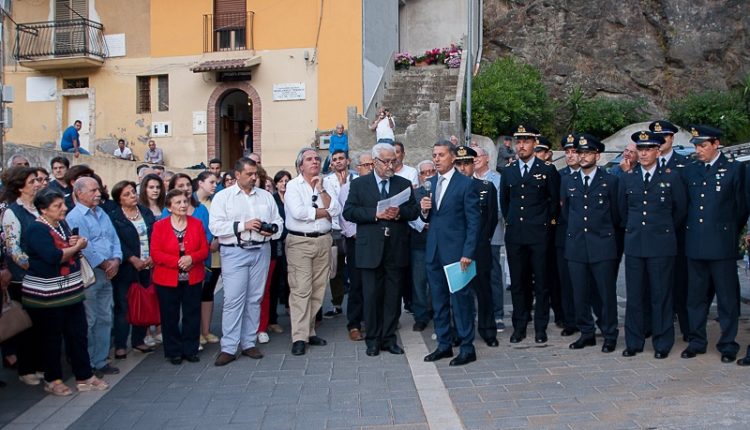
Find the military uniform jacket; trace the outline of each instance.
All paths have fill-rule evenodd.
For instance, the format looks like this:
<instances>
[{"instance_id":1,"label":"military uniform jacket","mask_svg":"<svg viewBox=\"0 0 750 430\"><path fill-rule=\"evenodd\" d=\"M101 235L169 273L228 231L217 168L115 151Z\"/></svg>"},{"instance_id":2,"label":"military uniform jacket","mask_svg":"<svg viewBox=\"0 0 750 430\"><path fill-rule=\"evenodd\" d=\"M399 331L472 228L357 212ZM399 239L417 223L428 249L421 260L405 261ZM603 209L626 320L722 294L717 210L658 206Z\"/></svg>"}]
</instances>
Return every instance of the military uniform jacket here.
<instances>
[{"instance_id":1,"label":"military uniform jacket","mask_svg":"<svg viewBox=\"0 0 750 430\"><path fill-rule=\"evenodd\" d=\"M740 164L729 161L722 153L707 172L703 162L694 162L684 169L684 176L688 190L689 206L686 227L686 257L693 259L718 260L737 258L740 233L747 218L747 204L744 198L744 170Z\"/></svg>"},{"instance_id":2,"label":"military uniform jacket","mask_svg":"<svg viewBox=\"0 0 750 430\"><path fill-rule=\"evenodd\" d=\"M506 228L505 239L506 243L524 245L541 244L548 240L548 227L556 222L559 205L560 175L551 163L535 158L526 176L522 177L518 161L509 164L502 172L501 189L500 195L502 212L506 222Z\"/></svg>"},{"instance_id":3,"label":"military uniform jacket","mask_svg":"<svg viewBox=\"0 0 750 430\"><path fill-rule=\"evenodd\" d=\"M566 219L560 215L557 220L555 231L555 246L558 248L564 248L566 245L566 240L567 230ZM565 177L570 175L574 172L572 170L568 165L564 168L559 170L558 172L560 175L561 183L564 181ZM562 202L565 196L565 194L561 192L560 197ZM561 188L561 190L565 188Z\"/></svg>"},{"instance_id":4,"label":"military uniform jacket","mask_svg":"<svg viewBox=\"0 0 750 430\"><path fill-rule=\"evenodd\" d=\"M622 223L625 227L624 250L625 255L643 258L677 256L677 229L681 227L685 218L687 203L685 187L678 173L667 169L662 170L657 167L647 187L644 183L642 167L639 165L630 172L619 177L620 183L618 195L618 204Z\"/></svg>"},{"instance_id":5,"label":"military uniform jacket","mask_svg":"<svg viewBox=\"0 0 750 430\"><path fill-rule=\"evenodd\" d=\"M492 182L474 178L474 184L478 191L479 197L480 220L475 257L478 270L483 271L487 271L491 270L492 261L491 240L498 222L498 211L497 190Z\"/></svg>"},{"instance_id":6,"label":"military uniform jacket","mask_svg":"<svg viewBox=\"0 0 750 430\"><path fill-rule=\"evenodd\" d=\"M616 229L620 222L620 218L617 204L618 200L618 178L599 167L587 190L584 189L581 171L563 177L561 187L561 219L567 226L565 233L565 258L572 261L590 263L618 259Z\"/></svg>"}]
</instances>

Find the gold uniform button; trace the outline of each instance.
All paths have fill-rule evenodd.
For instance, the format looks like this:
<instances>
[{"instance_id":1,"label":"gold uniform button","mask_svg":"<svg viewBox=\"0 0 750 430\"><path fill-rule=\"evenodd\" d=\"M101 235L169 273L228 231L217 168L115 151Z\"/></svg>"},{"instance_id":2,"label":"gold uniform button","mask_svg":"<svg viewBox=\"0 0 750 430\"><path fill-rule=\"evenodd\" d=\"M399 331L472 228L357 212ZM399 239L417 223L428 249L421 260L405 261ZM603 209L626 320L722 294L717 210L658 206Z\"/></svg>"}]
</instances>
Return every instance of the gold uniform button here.
<instances>
[{"instance_id":1,"label":"gold uniform button","mask_svg":"<svg viewBox=\"0 0 750 430\"><path fill-rule=\"evenodd\" d=\"M521 188L524 188L525 186L525 184L523 184L522 183Z\"/></svg>"},{"instance_id":2,"label":"gold uniform button","mask_svg":"<svg viewBox=\"0 0 750 430\"><path fill-rule=\"evenodd\" d=\"M647 205L647 201L643 201L643 205Z\"/></svg>"},{"instance_id":3,"label":"gold uniform button","mask_svg":"<svg viewBox=\"0 0 750 430\"><path fill-rule=\"evenodd\" d=\"M588 231L587 228L584 228L584 232L587 232Z\"/></svg>"},{"instance_id":4,"label":"gold uniform button","mask_svg":"<svg viewBox=\"0 0 750 430\"><path fill-rule=\"evenodd\" d=\"M644 210L643 215L646 216L647 214L646 210L645 212Z\"/></svg>"},{"instance_id":5,"label":"gold uniform button","mask_svg":"<svg viewBox=\"0 0 750 430\"><path fill-rule=\"evenodd\" d=\"M703 193L699 196L702 198L705 196Z\"/></svg>"},{"instance_id":6,"label":"gold uniform button","mask_svg":"<svg viewBox=\"0 0 750 430\"><path fill-rule=\"evenodd\" d=\"M583 221L587 221L587 217L582 218L585 220Z\"/></svg>"},{"instance_id":7,"label":"gold uniform button","mask_svg":"<svg viewBox=\"0 0 750 430\"><path fill-rule=\"evenodd\" d=\"M520 207L520 210L524 210L524 207Z\"/></svg>"},{"instance_id":8,"label":"gold uniform button","mask_svg":"<svg viewBox=\"0 0 750 430\"><path fill-rule=\"evenodd\" d=\"M585 204L584 209L586 210L588 208Z\"/></svg>"},{"instance_id":9,"label":"gold uniform button","mask_svg":"<svg viewBox=\"0 0 750 430\"><path fill-rule=\"evenodd\" d=\"M525 199L525 196L523 195L522 194L521 199Z\"/></svg>"},{"instance_id":10,"label":"gold uniform button","mask_svg":"<svg viewBox=\"0 0 750 430\"><path fill-rule=\"evenodd\" d=\"M702 210L705 208L702 206L700 206L699 209Z\"/></svg>"},{"instance_id":11,"label":"gold uniform button","mask_svg":"<svg viewBox=\"0 0 750 430\"><path fill-rule=\"evenodd\" d=\"M648 191L646 190L644 190L644 194L648 194Z\"/></svg>"}]
</instances>

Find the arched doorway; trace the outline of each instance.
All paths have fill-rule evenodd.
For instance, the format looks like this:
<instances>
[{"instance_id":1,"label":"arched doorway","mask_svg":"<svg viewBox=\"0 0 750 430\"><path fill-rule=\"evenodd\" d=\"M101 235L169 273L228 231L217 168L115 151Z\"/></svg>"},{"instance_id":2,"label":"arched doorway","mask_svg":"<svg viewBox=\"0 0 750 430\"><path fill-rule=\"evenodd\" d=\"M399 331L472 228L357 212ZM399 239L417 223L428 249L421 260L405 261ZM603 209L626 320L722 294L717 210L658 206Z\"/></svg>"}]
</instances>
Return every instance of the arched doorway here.
<instances>
[{"instance_id":1,"label":"arched doorway","mask_svg":"<svg viewBox=\"0 0 750 430\"><path fill-rule=\"evenodd\" d=\"M221 160L225 170L230 169L234 162L243 155L243 135L247 126L249 130L248 140L252 142L254 152L261 154L261 110L260 99L256 91L249 83L239 82L227 82L221 84L213 91L208 103L208 138L207 159L217 158Z\"/></svg>"}]
</instances>

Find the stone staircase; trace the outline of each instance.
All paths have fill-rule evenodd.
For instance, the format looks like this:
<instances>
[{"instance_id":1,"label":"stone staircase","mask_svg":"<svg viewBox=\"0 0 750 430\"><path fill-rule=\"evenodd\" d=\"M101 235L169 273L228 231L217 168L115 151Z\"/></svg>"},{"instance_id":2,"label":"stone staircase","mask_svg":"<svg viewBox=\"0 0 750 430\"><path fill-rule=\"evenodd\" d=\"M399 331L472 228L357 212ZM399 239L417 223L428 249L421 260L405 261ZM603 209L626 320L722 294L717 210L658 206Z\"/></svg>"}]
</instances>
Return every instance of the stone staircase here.
<instances>
[{"instance_id":1,"label":"stone staircase","mask_svg":"<svg viewBox=\"0 0 750 430\"><path fill-rule=\"evenodd\" d=\"M439 120L444 121L450 121L450 103L456 99L456 87L458 83L459 69L450 69L440 65L422 67L412 67L407 70L401 70L395 71L385 91L384 99L380 105L389 108L396 121L395 134L404 134L408 125L417 123L417 117L422 113L430 110L430 103L439 103Z\"/></svg>"}]
</instances>

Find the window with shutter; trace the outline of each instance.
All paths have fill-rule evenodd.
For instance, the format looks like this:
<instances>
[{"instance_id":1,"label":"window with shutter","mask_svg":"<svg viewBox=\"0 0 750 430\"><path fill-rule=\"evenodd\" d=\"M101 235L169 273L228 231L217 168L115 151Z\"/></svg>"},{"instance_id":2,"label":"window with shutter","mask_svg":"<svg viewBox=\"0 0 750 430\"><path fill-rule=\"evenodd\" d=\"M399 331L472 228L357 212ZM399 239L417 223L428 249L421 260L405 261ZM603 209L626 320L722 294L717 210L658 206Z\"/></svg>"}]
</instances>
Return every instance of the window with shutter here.
<instances>
[{"instance_id":1,"label":"window with shutter","mask_svg":"<svg viewBox=\"0 0 750 430\"><path fill-rule=\"evenodd\" d=\"M247 9L246 0L214 0L214 30L216 34L215 40L217 50L223 50L244 49L246 46L246 37Z\"/></svg>"},{"instance_id":2,"label":"window with shutter","mask_svg":"<svg viewBox=\"0 0 750 430\"><path fill-rule=\"evenodd\" d=\"M55 20L58 21L70 20L82 17L87 18L88 16L88 0L55 0Z\"/></svg>"},{"instance_id":3,"label":"window with shutter","mask_svg":"<svg viewBox=\"0 0 750 430\"><path fill-rule=\"evenodd\" d=\"M136 100L137 104L136 109L136 113L151 113L150 102L151 95L150 88L150 84L151 76L137 76L137 89Z\"/></svg>"},{"instance_id":4,"label":"window with shutter","mask_svg":"<svg viewBox=\"0 0 750 430\"><path fill-rule=\"evenodd\" d=\"M57 24L55 27L54 37L55 55L61 56L79 54L84 50L86 27L70 21L88 17L88 0L55 0L55 20Z\"/></svg>"}]
</instances>

